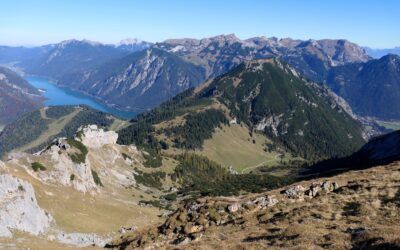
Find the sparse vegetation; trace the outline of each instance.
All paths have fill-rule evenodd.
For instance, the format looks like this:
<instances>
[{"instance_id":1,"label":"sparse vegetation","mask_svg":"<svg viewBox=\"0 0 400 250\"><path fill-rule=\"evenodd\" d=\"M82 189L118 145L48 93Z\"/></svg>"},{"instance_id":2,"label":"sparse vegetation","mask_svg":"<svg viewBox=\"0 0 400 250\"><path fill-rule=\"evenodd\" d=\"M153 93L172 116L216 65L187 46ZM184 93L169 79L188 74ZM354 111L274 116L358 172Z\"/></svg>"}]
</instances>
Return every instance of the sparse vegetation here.
<instances>
[{"instance_id":1,"label":"sparse vegetation","mask_svg":"<svg viewBox=\"0 0 400 250\"><path fill-rule=\"evenodd\" d=\"M83 144L79 141L70 138L67 141L69 145L79 150L81 152L77 153L70 153L69 155L74 163L79 163L77 164L83 163L85 162L87 153L88 153L88 150L84 144Z\"/></svg>"},{"instance_id":2,"label":"sparse vegetation","mask_svg":"<svg viewBox=\"0 0 400 250\"><path fill-rule=\"evenodd\" d=\"M132 160L132 159L128 154L124 153L122 153L123 159L125 160L130 159L128 160Z\"/></svg>"},{"instance_id":3,"label":"sparse vegetation","mask_svg":"<svg viewBox=\"0 0 400 250\"><path fill-rule=\"evenodd\" d=\"M93 170L91 171L93 178L93 179L96 185L103 187L104 187L104 186L98 174L95 170Z\"/></svg>"},{"instance_id":4,"label":"sparse vegetation","mask_svg":"<svg viewBox=\"0 0 400 250\"><path fill-rule=\"evenodd\" d=\"M161 197L161 198L166 200L169 201L175 201L177 198L177 193L172 193L162 196Z\"/></svg>"},{"instance_id":5,"label":"sparse vegetation","mask_svg":"<svg viewBox=\"0 0 400 250\"><path fill-rule=\"evenodd\" d=\"M166 176L166 173L161 171L154 172L150 173L147 173L143 172L136 168L135 170L137 174L134 174L134 175L136 182L145 186L160 189L162 188L162 180L165 180Z\"/></svg>"},{"instance_id":6,"label":"sparse vegetation","mask_svg":"<svg viewBox=\"0 0 400 250\"><path fill-rule=\"evenodd\" d=\"M343 215L348 216L355 216L360 215L361 204L357 202L348 202L343 209L344 210Z\"/></svg>"},{"instance_id":7,"label":"sparse vegetation","mask_svg":"<svg viewBox=\"0 0 400 250\"><path fill-rule=\"evenodd\" d=\"M154 153L144 154L144 163L143 163L145 167L153 168L157 168L161 166L162 164L162 157L158 154L152 151L149 151Z\"/></svg>"},{"instance_id":8,"label":"sparse vegetation","mask_svg":"<svg viewBox=\"0 0 400 250\"><path fill-rule=\"evenodd\" d=\"M19 186L18 184L18 190L23 192L24 191L25 191L24 187L20 184Z\"/></svg>"}]
</instances>

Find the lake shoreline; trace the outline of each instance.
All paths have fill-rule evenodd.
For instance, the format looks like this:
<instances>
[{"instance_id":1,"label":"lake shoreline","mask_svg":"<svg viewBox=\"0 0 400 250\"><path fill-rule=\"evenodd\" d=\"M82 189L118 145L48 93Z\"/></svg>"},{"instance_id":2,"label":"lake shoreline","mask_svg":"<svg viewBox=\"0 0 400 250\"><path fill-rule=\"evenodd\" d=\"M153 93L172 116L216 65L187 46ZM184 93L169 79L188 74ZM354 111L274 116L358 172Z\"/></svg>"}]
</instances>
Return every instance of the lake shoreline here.
<instances>
[{"instance_id":1,"label":"lake shoreline","mask_svg":"<svg viewBox=\"0 0 400 250\"><path fill-rule=\"evenodd\" d=\"M25 80L32 86L41 91L42 95L45 99L43 103L44 106L51 106L74 105L86 105L97 110L115 115L116 116L126 119L131 119L135 117L139 112L123 110L110 105L99 99L82 92L58 85L54 79L52 79L40 76L30 75L25 75Z\"/></svg>"},{"instance_id":2,"label":"lake shoreline","mask_svg":"<svg viewBox=\"0 0 400 250\"><path fill-rule=\"evenodd\" d=\"M51 84L56 86L67 91L80 93L80 94L84 95L89 98L94 99L98 102L99 102L108 107L112 109L115 109L124 112L134 112L138 114L144 112L149 111L149 109L137 108L127 108L121 107L117 105L109 103L102 99L98 97L91 95L86 92L82 91L78 89L69 88L67 85L60 85L56 79L49 77L31 74L28 74L24 73L23 76L26 81L30 82L26 79L30 78L34 78L41 79L45 80Z\"/></svg>"}]
</instances>

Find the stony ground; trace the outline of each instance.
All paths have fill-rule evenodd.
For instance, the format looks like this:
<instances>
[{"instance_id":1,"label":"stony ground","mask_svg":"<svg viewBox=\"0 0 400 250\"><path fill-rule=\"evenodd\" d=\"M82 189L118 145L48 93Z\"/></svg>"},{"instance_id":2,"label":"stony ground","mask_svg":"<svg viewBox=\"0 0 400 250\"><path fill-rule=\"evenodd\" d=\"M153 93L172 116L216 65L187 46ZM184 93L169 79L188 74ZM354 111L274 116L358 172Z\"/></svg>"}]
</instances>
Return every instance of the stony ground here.
<instances>
[{"instance_id":1,"label":"stony ground","mask_svg":"<svg viewBox=\"0 0 400 250\"><path fill-rule=\"evenodd\" d=\"M184 205L167 219L165 223L159 226L121 236L110 243L109 247L124 249L144 248L153 249L309 249L400 249L400 162L359 171L348 172L337 176L298 183L289 187L260 194L245 195L241 197L231 198L206 198Z\"/></svg>"}]
</instances>

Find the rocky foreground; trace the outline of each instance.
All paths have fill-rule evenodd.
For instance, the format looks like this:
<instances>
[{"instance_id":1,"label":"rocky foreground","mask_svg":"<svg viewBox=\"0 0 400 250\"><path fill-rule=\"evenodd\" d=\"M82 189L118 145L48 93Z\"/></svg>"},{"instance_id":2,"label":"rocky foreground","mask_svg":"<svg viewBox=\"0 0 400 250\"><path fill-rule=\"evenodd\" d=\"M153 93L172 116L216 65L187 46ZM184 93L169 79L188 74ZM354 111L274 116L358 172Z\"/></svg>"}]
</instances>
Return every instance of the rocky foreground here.
<instances>
[{"instance_id":1,"label":"rocky foreground","mask_svg":"<svg viewBox=\"0 0 400 250\"><path fill-rule=\"evenodd\" d=\"M75 249L79 247L101 248L112 238L112 234L117 234L120 227L127 227L147 225L157 219L158 209L152 208L142 208L138 202L147 194L136 184L133 173L137 169L143 169L142 162L142 154L133 146L123 146L115 144L119 135L113 131L105 131L97 126L91 125L80 129L74 139L60 138L55 139L49 146L34 154L15 152L8 154L5 162L0 161L0 249Z\"/></svg>"},{"instance_id":2,"label":"rocky foreground","mask_svg":"<svg viewBox=\"0 0 400 250\"><path fill-rule=\"evenodd\" d=\"M107 247L121 249L218 249L377 249L400 249L400 162L377 167L366 170L350 172L333 177L301 182L289 187L260 194L245 195L237 198L203 198L183 205L171 215L162 225L133 233L126 234L112 241Z\"/></svg>"}]
</instances>

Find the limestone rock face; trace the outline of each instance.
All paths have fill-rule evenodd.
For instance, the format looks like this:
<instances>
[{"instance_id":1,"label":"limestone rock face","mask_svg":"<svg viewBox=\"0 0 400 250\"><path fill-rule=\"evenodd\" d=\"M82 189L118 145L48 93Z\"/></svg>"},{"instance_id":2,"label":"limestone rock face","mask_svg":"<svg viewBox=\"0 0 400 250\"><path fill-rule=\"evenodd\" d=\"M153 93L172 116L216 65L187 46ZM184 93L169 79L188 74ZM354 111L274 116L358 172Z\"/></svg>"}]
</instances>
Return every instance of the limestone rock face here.
<instances>
[{"instance_id":1,"label":"limestone rock face","mask_svg":"<svg viewBox=\"0 0 400 250\"><path fill-rule=\"evenodd\" d=\"M100 186L95 183L93 176L93 170L99 175L100 179L104 178L109 180L109 184L119 186L126 186L130 185L134 182L134 178L130 170L125 167L140 164L141 152L134 146L130 146L124 149L122 146L116 144L119 135L113 131L105 131L95 125L89 125L78 130L78 134L74 140L79 141L86 147L86 152L83 153L81 149L69 143L72 143L66 138L59 138L53 141L53 144L32 156L27 155L23 157L30 159L24 166L28 173L46 183L72 187L80 192L89 193L94 195L100 191ZM38 171L36 172L31 169L30 164L37 161L41 163L47 167L46 171ZM78 155L84 155L84 161L74 161L71 156ZM133 157L124 157L120 150L132 156ZM114 166L112 169L108 166Z\"/></svg>"},{"instance_id":2,"label":"limestone rock face","mask_svg":"<svg viewBox=\"0 0 400 250\"><path fill-rule=\"evenodd\" d=\"M0 162L0 170L1 170L6 168L5 164L1 161Z\"/></svg>"},{"instance_id":3,"label":"limestone rock face","mask_svg":"<svg viewBox=\"0 0 400 250\"><path fill-rule=\"evenodd\" d=\"M97 190L97 186L94 181L91 170L90 162L87 161L83 163L74 163L68 154L59 154L63 147L53 145L46 151L41 155L49 157L51 162L52 168L35 174L43 181L47 183L58 184L65 186L72 186L77 190L83 192L93 191ZM74 176L73 178L70 176Z\"/></svg>"},{"instance_id":4,"label":"limestone rock face","mask_svg":"<svg viewBox=\"0 0 400 250\"><path fill-rule=\"evenodd\" d=\"M116 132L112 131L104 131L103 129L99 128L95 125L90 125L80 129L79 132L81 132L81 137L76 139L80 139L83 144L89 148L99 148L103 146L103 145L116 144L118 138L118 134Z\"/></svg>"},{"instance_id":5,"label":"limestone rock face","mask_svg":"<svg viewBox=\"0 0 400 250\"><path fill-rule=\"evenodd\" d=\"M53 219L53 218L38 206L33 187L30 183L21 180L8 174L0 175L0 237L12 237L12 234L10 230L17 230L27 232L36 235L43 233L50 225Z\"/></svg>"}]
</instances>

